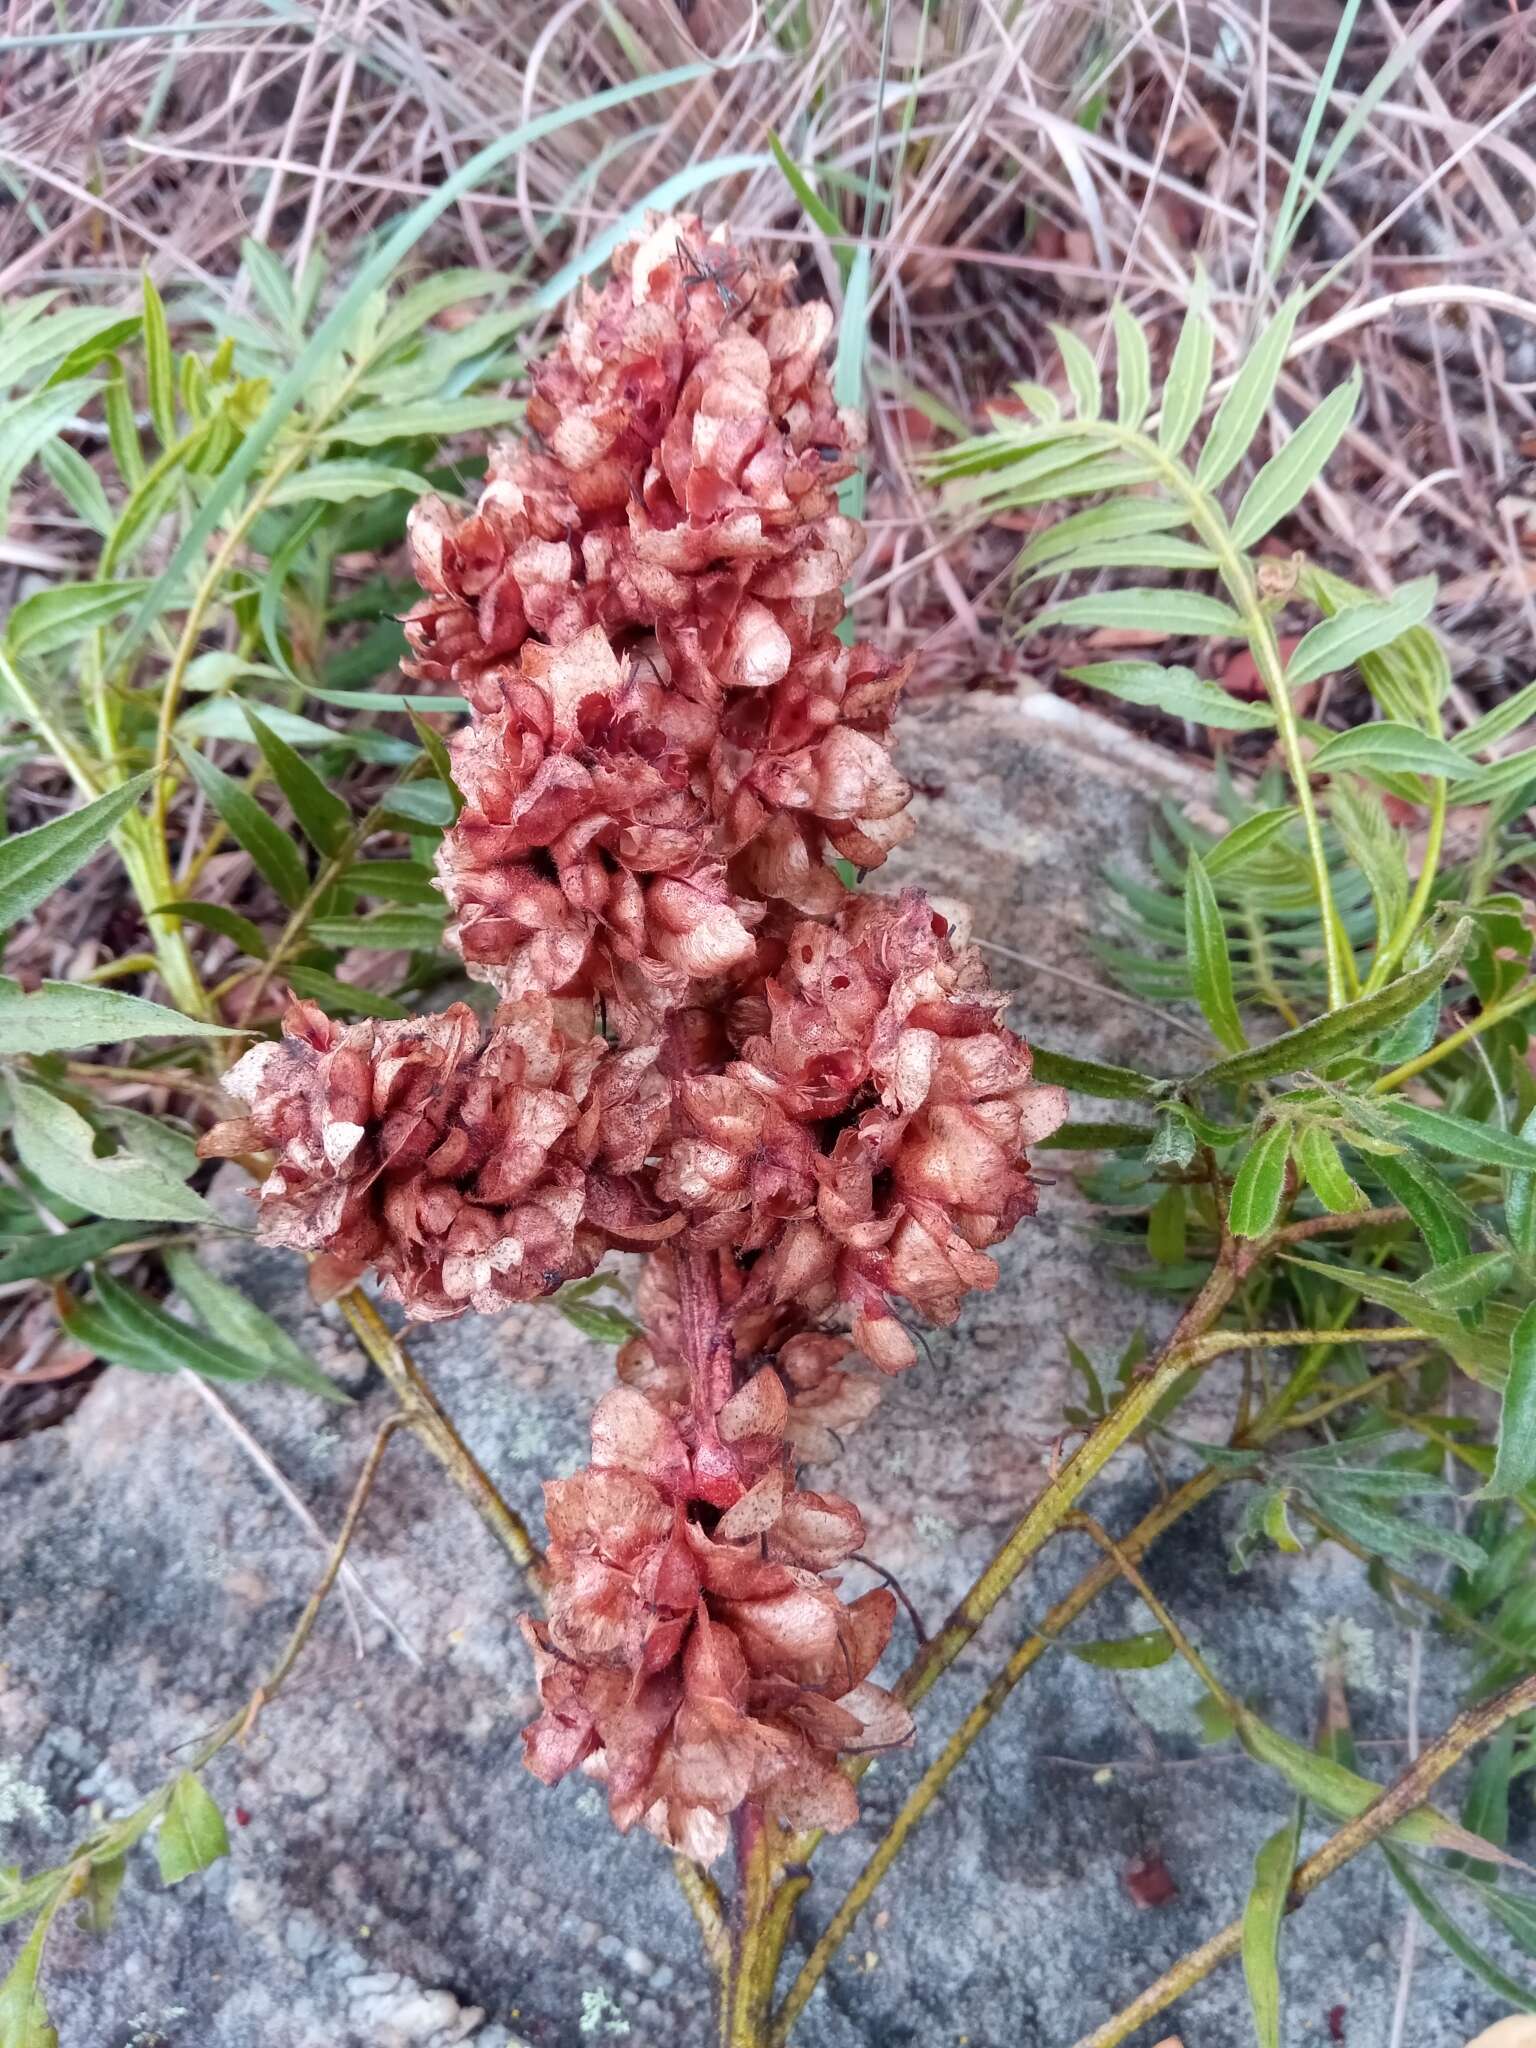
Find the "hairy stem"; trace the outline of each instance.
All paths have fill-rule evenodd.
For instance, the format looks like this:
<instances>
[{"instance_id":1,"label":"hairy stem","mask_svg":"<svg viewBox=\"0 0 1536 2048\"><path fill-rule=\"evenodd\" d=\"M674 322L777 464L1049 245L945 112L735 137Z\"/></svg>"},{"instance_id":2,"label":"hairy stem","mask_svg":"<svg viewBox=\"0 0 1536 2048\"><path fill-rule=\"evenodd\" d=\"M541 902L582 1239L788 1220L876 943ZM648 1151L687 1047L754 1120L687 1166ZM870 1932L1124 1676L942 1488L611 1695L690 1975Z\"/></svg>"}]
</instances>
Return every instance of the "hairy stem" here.
<instances>
[{"instance_id":1,"label":"hairy stem","mask_svg":"<svg viewBox=\"0 0 1536 2048\"><path fill-rule=\"evenodd\" d=\"M1294 1873L1288 1905L1293 1911L1319 1884L1385 1834L1396 1823L1425 1803L1432 1788L1468 1751L1514 1717L1536 1706L1536 1678L1533 1674L1496 1697L1462 1713L1430 1748L1362 1813L1339 1830ZM1240 1949L1243 1922L1239 1919L1181 1959L1113 2018L1078 2041L1075 2048L1115 2048Z\"/></svg>"}]
</instances>

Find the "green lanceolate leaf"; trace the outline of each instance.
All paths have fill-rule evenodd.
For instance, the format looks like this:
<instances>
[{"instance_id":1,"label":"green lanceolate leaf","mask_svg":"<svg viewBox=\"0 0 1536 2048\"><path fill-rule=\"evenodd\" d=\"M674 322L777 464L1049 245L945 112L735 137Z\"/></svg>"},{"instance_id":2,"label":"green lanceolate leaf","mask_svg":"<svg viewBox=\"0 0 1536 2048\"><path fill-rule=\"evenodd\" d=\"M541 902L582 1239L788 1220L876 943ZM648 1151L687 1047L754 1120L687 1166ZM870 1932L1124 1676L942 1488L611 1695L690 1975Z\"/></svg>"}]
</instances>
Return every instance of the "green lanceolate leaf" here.
<instances>
[{"instance_id":1,"label":"green lanceolate leaf","mask_svg":"<svg viewBox=\"0 0 1536 2048\"><path fill-rule=\"evenodd\" d=\"M1248 351L1232 387L1216 413L1196 465L1196 481L1207 489L1215 490L1247 454L1273 395L1300 308L1300 298L1291 298L1284 305Z\"/></svg>"},{"instance_id":2,"label":"green lanceolate leaf","mask_svg":"<svg viewBox=\"0 0 1536 2048\"><path fill-rule=\"evenodd\" d=\"M170 447L176 439L176 417L173 356L164 307L157 289L146 271L143 279L144 337L149 409L156 433L164 447Z\"/></svg>"},{"instance_id":3,"label":"green lanceolate leaf","mask_svg":"<svg viewBox=\"0 0 1536 2048\"><path fill-rule=\"evenodd\" d=\"M153 770L136 777L75 810L32 829L7 838L0 846L0 931L12 930L34 907L59 888L97 851L154 780Z\"/></svg>"},{"instance_id":4,"label":"green lanceolate leaf","mask_svg":"<svg viewBox=\"0 0 1536 2048\"><path fill-rule=\"evenodd\" d=\"M1292 512L1314 485L1347 430L1358 400L1361 379L1358 370L1343 384L1330 393L1257 476L1242 501L1232 525L1232 538L1239 547L1249 548Z\"/></svg>"},{"instance_id":5,"label":"green lanceolate leaf","mask_svg":"<svg viewBox=\"0 0 1536 2048\"><path fill-rule=\"evenodd\" d=\"M1160 445L1169 456L1176 456L1183 448L1200 417L1210 383L1214 348L1214 332L1205 311L1206 294L1202 283L1194 294L1176 344L1162 396L1158 436Z\"/></svg>"},{"instance_id":6,"label":"green lanceolate leaf","mask_svg":"<svg viewBox=\"0 0 1536 2048\"><path fill-rule=\"evenodd\" d=\"M430 761L439 781L450 793L455 821L462 811L464 800L454 779L450 755L443 737L412 709L409 713L412 726Z\"/></svg>"},{"instance_id":7,"label":"green lanceolate leaf","mask_svg":"<svg viewBox=\"0 0 1536 2048\"><path fill-rule=\"evenodd\" d=\"M1237 1732L1246 1750L1255 1760L1277 1770L1300 1795L1338 1819L1354 1819L1376 1803L1385 1788L1336 1761L1285 1736L1245 1709L1237 1719ZM1388 1831L1392 1839L1421 1846L1491 1848L1427 1804L1413 1810Z\"/></svg>"},{"instance_id":8,"label":"green lanceolate leaf","mask_svg":"<svg viewBox=\"0 0 1536 2048\"><path fill-rule=\"evenodd\" d=\"M1252 1049L1210 1066L1189 1079L1188 1086L1232 1086L1314 1066L1358 1048L1411 1012L1442 984L1456 964L1471 935L1471 920L1462 919L1430 960L1421 967L1394 980L1375 993Z\"/></svg>"},{"instance_id":9,"label":"green lanceolate leaf","mask_svg":"<svg viewBox=\"0 0 1536 2048\"><path fill-rule=\"evenodd\" d=\"M142 1152L125 1149L105 1158L95 1154L96 1132L82 1115L57 1097L12 1073L6 1081L14 1115L13 1137L22 1163L45 1187L80 1208L112 1220L206 1222L213 1219L202 1198Z\"/></svg>"},{"instance_id":10,"label":"green lanceolate leaf","mask_svg":"<svg viewBox=\"0 0 1536 2048\"><path fill-rule=\"evenodd\" d=\"M1062 625L1089 627L1127 627L1174 636L1242 637L1245 631L1239 615L1221 600L1195 593L1168 589L1142 588L1099 592L1066 600L1043 610L1032 623L1036 630Z\"/></svg>"},{"instance_id":11,"label":"green lanceolate leaf","mask_svg":"<svg viewBox=\"0 0 1536 2048\"><path fill-rule=\"evenodd\" d=\"M1476 1307L1506 1284L1513 1270L1514 1262L1509 1254L1495 1251L1474 1254L1434 1266L1420 1278L1419 1286L1440 1311L1453 1312Z\"/></svg>"},{"instance_id":12,"label":"green lanceolate leaf","mask_svg":"<svg viewBox=\"0 0 1536 2048\"><path fill-rule=\"evenodd\" d=\"M1394 1098L1381 1098L1376 1106L1397 1129L1431 1147L1468 1162L1525 1171L1536 1169L1536 1141L1503 1132L1492 1125Z\"/></svg>"},{"instance_id":13,"label":"green lanceolate leaf","mask_svg":"<svg viewBox=\"0 0 1536 2048\"><path fill-rule=\"evenodd\" d=\"M1263 1235L1275 1221L1284 1191L1292 1128L1287 1122L1270 1125L1255 1139L1234 1181L1229 1208L1229 1227L1235 1236L1252 1239Z\"/></svg>"},{"instance_id":14,"label":"green lanceolate leaf","mask_svg":"<svg viewBox=\"0 0 1536 2048\"><path fill-rule=\"evenodd\" d=\"M194 779L231 832L289 909L297 909L308 891L308 877L303 858L294 843L244 787L194 749L177 740L178 751Z\"/></svg>"},{"instance_id":15,"label":"green lanceolate leaf","mask_svg":"<svg viewBox=\"0 0 1536 2048\"><path fill-rule=\"evenodd\" d=\"M1075 1659L1097 1668L1116 1670L1147 1669L1165 1664L1175 1655L1175 1646L1167 1631L1160 1627L1124 1638L1102 1639L1062 1645Z\"/></svg>"},{"instance_id":16,"label":"green lanceolate leaf","mask_svg":"<svg viewBox=\"0 0 1536 2048\"><path fill-rule=\"evenodd\" d=\"M359 446L376 446L392 441L425 438L439 440L460 433L480 433L522 417L523 402L474 396L454 399L428 399L353 413L337 424L334 438ZM295 474L295 484L299 484L314 471L308 470Z\"/></svg>"},{"instance_id":17,"label":"green lanceolate leaf","mask_svg":"<svg viewBox=\"0 0 1536 2048\"><path fill-rule=\"evenodd\" d=\"M1407 584L1389 600L1350 605L1311 629L1300 642L1287 666L1287 681L1292 688L1351 666L1423 622L1434 608L1437 580L1430 575Z\"/></svg>"},{"instance_id":18,"label":"green lanceolate leaf","mask_svg":"<svg viewBox=\"0 0 1536 2048\"><path fill-rule=\"evenodd\" d=\"M396 1020L406 1018L410 1014L400 1002L378 991L343 982L333 975L318 969L294 965L287 969L286 977L296 993L319 1003L328 1010L338 1010L345 1014Z\"/></svg>"},{"instance_id":19,"label":"green lanceolate leaf","mask_svg":"<svg viewBox=\"0 0 1536 2048\"><path fill-rule=\"evenodd\" d=\"M1484 1384L1500 1384L1508 1367L1507 1340L1483 1332L1466 1330L1456 1315L1439 1310L1418 1284L1381 1273L1367 1272L1358 1267L1333 1265L1287 1253L1285 1262L1304 1269L1396 1314L1404 1326L1421 1328L1447 1350L1463 1368ZM1369 1330L1361 1335L1368 1342Z\"/></svg>"},{"instance_id":20,"label":"green lanceolate leaf","mask_svg":"<svg viewBox=\"0 0 1536 2048\"><path fill-rule=\"evenodd\" d=\"M1219 903L1198 854L1189 854L1185 886L1185 922L1186 956L1195 996L1215 1037L1230 1051L1239 1052L1248 1044L1236 1007L1230 958Z\"/></svg>"},{"instance_id":21,"label":"green lanceolate leaf","mask_svg":"<svg viewBox=\"0 0 1536 2048\"><path fill-rule=\"evenodd\" d=\"M222 1815L196 1775L188 1771L175 1780L162 1824L154 1840L160 1875L169 1887L204 1869L229 1853L229 1841Z\"/></svg>"},{"instance_id":22,"label":"green lanceolate leaf","mask_svg":"<svg viewBox=\"0 0 1536 2048\"><path fill-rule=\"evenodd\" d=\"M1512 1336L1509 1375L1503 1394L1495 1468L1484 1493L1493 1498L1512 1498L1536 1482L1536 1302L1523 1312Z\"/></svg>"},{"instance_id":23,"label":"green lanceolate leaf","mask_svg":"<svg viewBox=\"0 0 1536 2048\"><path fill-rule=\"evenodd\" d=\"M50 2024L38 1984L44 1948L51 1916L42 1916L0 1987L0 2048L58 2048L58 2035Z\"/></svg>"},{"instance_id":24,"label":"green lanceolate leaf","mask_svg":"<svg viewBox=\"0 0 1536 2048\"><path fill-rule=\"evenodd\" d=\"M178 1037L224 1037L241 1035L227 1028L194 1020L145 999L110 990L64 982L44 982L36 992L24 993L17 982L0 976L0 1055L30 1054L35 1055L147 1038Z\"/></svg>"},{"instance_id":25,"label":"green lanceolate leaf","mask_svg":"<svg viewBox=\"0 0 1536 2048\"><path fill-rule=\"evenodd\" d=\"M562 1316L584 1335L599 1342L621 1345L637 1332L637 1326L633 1319L618 1310L588 1301L563 1301L557 1296L554 1301Z\"/></svg>"},{"instance_id":26,"label":"green lanceolate leaf","mask_svg":"<svg viewBox=\"0 0 1536 2048\"><path fill-rule=\"evenodd\" d=\"M1343 770L1422 774L1455 780L1468 776L1470 763L1450 745L1407 724L1383 720L1348 730L1325 742L1311 759L1314 772L1331 774Z\"/></svg>"},{"instance_id":27,"label":"green lanceolate leaf","mask_svg":"<svg viewBox=\"0 0 1536 2048\"><path fill-rule=\"evenodd\" d=\"M1237 825L1203 856L1207 874L1214 879L1239 874L1300 815L1293 806L1282 806L1263 811Z\"/></svg>"},{"instance_id":28,"label":"green lanceolate leaf","mask_svg":"<svg viewBox=\"0 0 1536 2048\"><path fill-rule=\"evenodd\" d=\"M20 1280L51 1277L69 1273L135 1239L154 1234L154 1225L137 1221L109 1221L82 1225L57 1233L48 1233L23 1239L0 1256L0 1286Z\"/></svg>"},{"instance_id":29,"label":"green lanceolate leaf","mask_svg":"<svg viewBox=\"0 0 1536 2048\"><path fill-rule=\"evenodd\" d=\"M110 579L62 584L33 593L14 607L5 626L5 642L17 659L34 659L67 645L106 625L141 599L149 586L147 579Z\"/></svg>"},{"instance_id":30,"label":"green lanceolate leaf","mask_svg":"<svg viewBox=\"0 0 1536 2048\"><path fill-rule=\"evenodd\" d=\"M349 1399L289 1336L279 1323L240 1292L211 1273L204 1261L186 1247L173 1247L164 1254L164 1264L173 1283L196 1317L216 1339L260 1361L271 1375L333 1400L344 1401Z\"/></svg>"},{"instance_id":31,"label":"green lanceolate leaf","mask_svg":"<svg viewBox=\"0 0 1536 2048\"><path fill-rule=\"evenodd\" d=\"M264 959L269 949L264 935L251 920L223 905L179 899L156 907L147 914L154 916L170 916L199 926L231 940L252 959Z\"/></svg>"},{"instance_id":32,"label":"green lanceolate leaf","mask_svg":"<svg viewBox=\"0 0 1536 2048\"><path fill-rule=\"evenodd\" d=\"M320 854L330 856L337 852L351 830L351 813L346 803L332 791L309 764L259 716L248 702L241 707L269 769L308 839Z\"/></svg>"},{"instance_id":33,"label":"green lanceolate leaf","mask_svg":"<svg viewBox=\"0 0 1536 2048\"><path fill-rule=\"evenodd\" d=\"M1390 1847L1383 1847L1391 1872L1418 1914L1461 1963L1500 1998L1526 2014L1536 2009L1536 1989L1511 1977L1462 1930L1424 1883L1420 1882L1407 1858Z\"/></svg>"},{"instance_id":34,"label":"green lanceolate leaf","mask_svg":"<svg viewBox=\"0 0 1536 2048\"><path fill-rule=\"evenodd\" d=\"M338 948L358 947L376 951L413 950L434 950L441 946L447 913L445 904L434 911L428 908L380 911L365 918L331 917L312 919L307 934L320 944Z\"/></svg>"},{"instance_id":35,"label":"green lanceolate leaf","mask_svg":"<svg viewBox=\"0 0 1536 2048\"><path fill-rule=\"evenodd\" d=\"M311 463L283 479L269 493L268 502L271 507L325 503L348 503L398 492L417 497L431 493L430 481L415 471L361 460L337 460Z\"/></svg>"},{"instance_id":36,"label":"green lanceolate leaf","mask_svg":"<svg viewBox=\"0 0 1536 2048\"><path fill-rule=\"evenodd\" d=\"M1184 666L1163 666L1151 662L1126 660L1096 664L1066 671L1074 680L1128 702L1153 707L1173 717L1225 730L1260 730L1274 725L1273 715L1265 707L1243 701Z\"/></svg>"},{"instance_id":37,"label":"green lanceolate leaf","mask_svg":"<svg viewBox=\"0 0 1536 2048\"><path fill-rule=\"evenodd\" d=\"M1143 1100L1150 1098L1156 1085L1152 1080L1130 1069L1078 1059L1034 1046L1031 1050L1033 1076L1036 1081L1062 1085L1073 1091L1100 1099Z\"/></svg>"},{"instance_id":38,"label":"green lanceolate leaf","mask_svg":"<svg viewBox=\"0 0 1536 2048\"><path fill-rule=\"evenodd\" d=\"M1528 1259L1536 1255L1536 1171L1517 1170L1506 1174L1505 1193L1505 1225L1510 1242L1521 1256ZM1536 1109L1532 1109L1518 1135L1525 1141L1536 1146Z\"/></svg>"},{"instance_id":39,"label":"green lanceolate leaf","mask_svg":"<svg viewBox=\"0 0 1536 2048\"><path fill-rule=\"evenodd\" d=\"M1123 426L1132 430L1140 425L1150 405L1151 375L1148 345L1140 325L1120 301L1113 308L1112 319L1116 342L1116 392L1118 421Z\"/></svg>"},{"instance_id":40,"label":"green lanceolate leaf","mask_svg":"<svg viewBox=\"0 0 1536 2048\"><path fill-rule=\"evenodd\" d=\"M1334 1214L1343 1214L1368 1207L1367 1198L1345 1169L1332 1136L1321 1125L1307 1125L1299 1132L1295 1149L1298 1164L1309 1186L1325 1209Z\"/></svg>"},{"instance_id":41,"label":"green lanceolate leaf","mask_svg":"<svg viewBox=\"0 0 1536 2048\"><path fill-rule=\"evenodd\" d=\"M1301 1807L1299 1803L1290 1822L1267 1840L1256 1854L1252 1886L1245 1906L1242 1923L1242 1961L1254 2023L1257 2048L1279 2048L1281 1999L1278 1965L1279 1942L1300 1840Z\"/></svg>"},{"instance_id":42,"label":"green lanceolate leaf","mask_svg":"<svg viewBox=\"0 0 1536 2048\"><path fill-rule=\"evenodd\" d=\"M1014 570L1020 576L1078 552L1082 547L1118 542L1129 542L1143 536L1155 535L1185 523L1186 516L1182 508L1153 499L1129 498L1115 500L1066 517L1037 535L1020 551Z\"/></svg>"},{"instance_id":43,"label":"green lanceolate leaf","mask_svg":"<svg viewBox=\"0 0 1536 2048\"><path fill-rule=\"evenodd\" d=\"M1099 371L1092 353L1076 335L1060 325L1052 324L1050 330L1061 356L1077 415L1083 421L1096 421L1100 417L1102 397Z\"/></svg>"}]
</instances>

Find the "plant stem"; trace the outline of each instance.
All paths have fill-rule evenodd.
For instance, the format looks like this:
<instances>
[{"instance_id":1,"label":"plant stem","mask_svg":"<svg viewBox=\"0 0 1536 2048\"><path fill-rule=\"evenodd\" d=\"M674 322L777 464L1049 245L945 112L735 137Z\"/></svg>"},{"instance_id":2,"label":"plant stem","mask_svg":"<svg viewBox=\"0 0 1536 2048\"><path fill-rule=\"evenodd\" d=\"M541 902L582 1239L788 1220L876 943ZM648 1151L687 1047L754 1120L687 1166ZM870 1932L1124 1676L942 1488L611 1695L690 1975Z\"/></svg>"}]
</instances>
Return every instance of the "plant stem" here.
<instances>
[{"instance_id":1,"label":"plant stem","mask_svg":"<svg viewBox=\"0 0 1536 2048\"><path fill-rule=\"evenodd\" d=\"M678 1884L693 1913L699 1928L708 1962L718 1973L725 1965L728 1938L724 1915L724 1907L718 1887L705 1869L681 1854L673 1856L673 1865Z\"/></svg>"},{"instance_id":2,"label":"plant stem","mask_svg":"<svg viewBox=\"0 0 1536 2048\"><path fill-rule=\"evenodd\" d=\"M1050 1609L1037 1631L1025 1638L918 1781L801 1968L774 2019L769 2048L782 2048L821 1977L890 1867L955 1770L1029 1670L1075 1619L1118 1577L1118 1564L1107 1560L1086 1574L1065 1598ZM1139 1559L1166 1530L1213 1494L1233 1476L1210 1469L1196 1476L1145 1517L1118 1545L1122 1558ZM808 1876L795 1876L782 1889L797 1898L809 1882Z\"/></svg>"},{"instance_id":3,"label":"plant stem","mask_svg":"<svg viewBox=\"0 0 1536 2048\"><path fill-rule=\"evenodd\" d=\"M1422 866L1411 898L1392 936L1379 953L1366 980L1365 993L1372 993L1389 979L1420 928L1437 875L1446 824L1448 804L1447 784L1442 778L1433 778L1431 784L1430 817Z\"/></svg>"},{"instance_id":4,"label":"plant stem","mask_svg":"<svg viewBox=\"0 0 1536 2048\"><path fill-rule=\"evenodd\" d=\"M1512 1718L1536 1706L1536 1675L1531 1675L1494 1698L1460 1714L1443 1735L1364 1812L1341 1828L1294 1873L1288 1903L1291 1911L1323 1881L1386 1833L1391 1826L1425 1803L1433 1786L1472 1748ZM1079 2040L1075 2048L1114 2048L1203 1979L1241 1947L1243 1924L1240 1918L1180 1960L1112 2019Z\"/></svg>"},{"instance_id":5,"label":"plant stem","mask_svg":"<svg viewBox=\"0 0 1536 2048\"><path fill-rule=\"evenodd\" d=\"M896 1686L897 1693L909 1707L924 1697L964 1648L1031 1559L1065 1521L1083 1491L1191 1367L1191 1352L1229 1303L1262 1240L1239 1255L1228 1240L1195 1300L1188 1306L1156 1362L1091 1433L1034 1502L938 1632L922 1648Z\"/></svg>"},{"instance_id":6,"label":"plant stem","mask_svg":"<svg viewBox=\"0 0 1536 2048\"><path fill-rule=\"evenodd\" d=\"M1367 1091L1373 1094L1389 1093L1495 1026L1524 1011L1536 1002L1536 982L1530 982L1489 1006L1469 1023L1430 1046L1426 1051L1376 1079Z\"/></svg>"},{"instance_id":7,"label":"plant stem","mask_svg":"<svg viewBox=\"0 0 1536 2048\"><path fill-rule=\"evenodd\" d=\"M410 1425L514 1560L535 1594L542 1600L545 1584L544 1560L522 1518L506 1503L484 1470L471 1453L417 1365L363 1293L355 1287L340 1297L338 1304L350 1327L392 1388Z\"/></svg>"}]
</instances>

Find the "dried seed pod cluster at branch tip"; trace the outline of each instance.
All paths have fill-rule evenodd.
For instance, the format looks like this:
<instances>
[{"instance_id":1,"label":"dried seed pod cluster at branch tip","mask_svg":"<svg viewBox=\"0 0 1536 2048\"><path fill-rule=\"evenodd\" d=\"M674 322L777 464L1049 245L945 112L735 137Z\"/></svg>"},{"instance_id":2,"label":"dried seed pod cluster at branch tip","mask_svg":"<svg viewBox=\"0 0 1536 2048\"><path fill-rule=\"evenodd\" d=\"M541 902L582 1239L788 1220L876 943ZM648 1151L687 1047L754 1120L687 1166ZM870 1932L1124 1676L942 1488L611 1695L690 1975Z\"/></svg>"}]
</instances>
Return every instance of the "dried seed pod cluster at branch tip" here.
<instances>
[{"instance_id":1,"label":"dried seed pod cluster at branch tip","mask_svg":"<svg viewBox=\"0 0 1536 2048\"><path fill-rule=\"evenodd\" d=\"M411 1317L492 1311L591 1272L607 1249L647 1250L638 1303L645 1329L619 1353L620 1384L597 1407L590 1467L548 1487L548 1618L529 1623L544 1711L527 1736L529 1766L550 1781L579 1766L606 1785L613 1817L710 1861L741 1807L789 1827L845 1827L856 1810L839 1758L908 1739L906 1709L870 1681L895 1616L883 1587L846 1601L834 1573L864 1542L854 1505L798 1485L795 1462L826 1459L879 1398L856 1354L893 1373L917 1356L897 1305L942 1324L998 1275L988 1253L1036 1204L1027 1151L1064 1119L1063 1091L1039 1085L976 956L921 896L850 892L831 860L876 868L910 828L888 734L903 667L836 636L860 535L834 496L862 442L862 421L833 403L824 364L831 309L792 301L792 268L764 270L691 219L667 218L617 254L608 285L582 295L527 407L532 439L496 452L479 508L460 520L434 499L416 509L411 546L426 597L406 621L414 675L463 689L472 715L450 744L463 809L439 851L451 943L503 1000L488 1031L462 1003L436 1017L338 1027L305 1002L230 1077L250 1111L208 1135L207 1153L275 1155L258 1207L263 1237L314 1252L322 1287L374 1270Z\"/></svg>"}]
</instances>

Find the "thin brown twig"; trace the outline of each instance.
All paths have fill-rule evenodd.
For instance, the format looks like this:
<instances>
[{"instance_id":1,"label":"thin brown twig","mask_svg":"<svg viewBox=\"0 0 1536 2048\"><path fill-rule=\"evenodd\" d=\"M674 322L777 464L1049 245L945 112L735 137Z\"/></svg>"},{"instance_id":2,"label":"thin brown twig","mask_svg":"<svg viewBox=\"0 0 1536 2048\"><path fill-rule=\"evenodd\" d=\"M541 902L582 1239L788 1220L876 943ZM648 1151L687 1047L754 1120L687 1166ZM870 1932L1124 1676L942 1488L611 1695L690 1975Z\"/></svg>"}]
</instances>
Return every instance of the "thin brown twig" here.
<instances>
[{"instance_id":1,"label":"thin brown twig","mask_svg":"<svg viewBox=\"0 0 1536 2048\"><path fill-rule=\"evenodd\" d=\"M408 1351L386 1326L373 1305L360 1289L354 1288L339 1297L339 1307L352 1330L395 1392L409 1423L508 1552L541 1602L545 1586L544 1560L525 1522L506 1502L467 1446Z\"/></svg>"}]
</instances>

